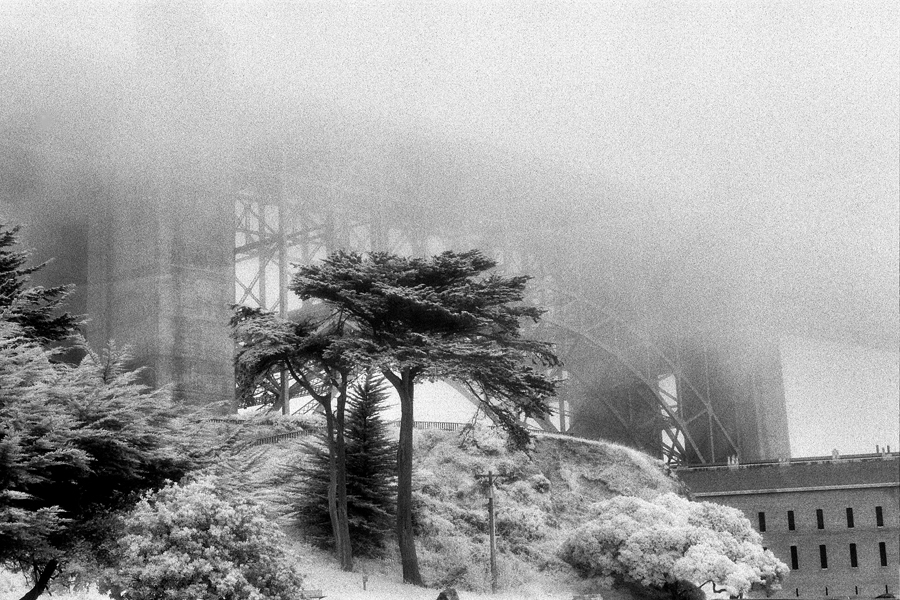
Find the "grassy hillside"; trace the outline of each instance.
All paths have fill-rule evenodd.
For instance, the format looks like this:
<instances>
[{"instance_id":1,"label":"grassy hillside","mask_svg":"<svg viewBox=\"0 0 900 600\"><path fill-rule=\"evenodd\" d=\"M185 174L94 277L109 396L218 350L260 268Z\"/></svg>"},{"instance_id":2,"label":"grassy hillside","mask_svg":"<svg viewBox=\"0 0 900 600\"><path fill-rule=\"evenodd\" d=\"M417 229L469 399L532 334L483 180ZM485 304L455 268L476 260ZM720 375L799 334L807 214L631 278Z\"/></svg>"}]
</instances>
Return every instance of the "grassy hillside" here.
<instances>
[{"instance_id":1,"label":"grassy hillside","mask_svg":"<svg viewBox=\"0 0 900 600\"><path fill-rule=\"evenodd\" d=\"M433 430L415 431L415 524L418 537L417 545L423 577L433 587L451 586L481 592L490 590L487 482L476 475L494 472L499 584L503 590L560 590L570 594L579 589L580 583L567 565L556 559L556 551L568 532L588 519L594 503L622 493L647 498L680 488L661 462L638 451L614 444L538 433L529 452L508 452L503 434L484 427L463 433ZM306 458L305 444L315 438L288 439L272 445L248 446L247 440L291 427L284 422L260 427L245 426L236 436L235 453L222 467L241 488L266 501L279 514L286 515L291 511L292 491L297 482L293 467ZM399 562L391 547L381 561L359 561L359 570L391 578L399 571ZM302 532L292 531L295 541L302 545ZM324 564L316 558L318 572ZM290 518L283 523L293 530Z\"/></svg>"},{"instance_id":2,"label":"grassy hillside","mask_svg":"<svg viewBox=\"0 0 900 600\"><path fill-rule=\"evenodd\" d=\"M529 453L507 451L502 435L486 429L461 437L457 434L433 431L419 432L416 441L417 489L415 493L420 554L424 576L430 581L478 590L489 589L488 555L489 547L485 481L474 476L491 471L496 475L495 497L499 576L500 588L560 586L578 586L568 566L556 559L556 550L571 530L588 518L592 504L618 494L652 497L678 488L678 482L667 475L661 463L641 453L617 445L575 439L563 436L539 435Z\"/></svg>"},{"instance_id":3,"label":"grassy hillside","mask_svg":"<svg viewBox=\"0 0 900 600\"><path fill-rule=\"evenodd\" d=\"M589 518L592 504L620 493L650 498L664 492L677 491L680 485L659 461L632 449L613 444L545 434L537 435L529 452L508 452L503 434L484 427L462 433L431 430L415 432L415 520L420 566L430 590L405 585L401 582L399 560L392 546L382 558L357 560L356 573L341 573L328 553L308 546L289 515L296 492L296 465L307 458L305 445L316 438L304 435L270 444L253 445L255 439L309 428L309 421L277 418L240 424L216 423L211 425L219 439L227 439L217 471L235 488L248 492L269 506L280 518L294 544L292 553L308 580L308 588L324 589L330 600L358 600L380 598L434 599L439 588L450 584L464 591L463 598L518 598L569 599L583 587L569 567L556 558L556 550L569 532ZM490 596L487 482L475 476L490 471L494 474L500 596ZM3 588L10 580L0 576L0 600L14 597L15 591ZM362 591L362 575L368 576L367 591ZM603 593L607 600L613 600L621 595ZM72 598L94 599L101 596L87 595Z\"/></svg>"}]
</instances>

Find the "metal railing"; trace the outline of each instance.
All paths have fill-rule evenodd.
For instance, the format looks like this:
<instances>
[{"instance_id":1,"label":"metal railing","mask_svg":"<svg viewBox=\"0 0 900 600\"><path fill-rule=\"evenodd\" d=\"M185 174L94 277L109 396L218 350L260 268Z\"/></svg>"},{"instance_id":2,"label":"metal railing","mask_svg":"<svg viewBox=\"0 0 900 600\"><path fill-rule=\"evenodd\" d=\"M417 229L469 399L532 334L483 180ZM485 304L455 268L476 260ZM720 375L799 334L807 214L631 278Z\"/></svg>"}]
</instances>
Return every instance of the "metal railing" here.
<instances>
[{"instance_id":1,"label":"metal railing","mask_svg":"<svg viewBox=\"0 0 900 600\"><path fill-rule=\"evenodd\" d=\"M309 428L302 430L268 435L257 438L251 442L251 446L256 446L277 443L285 440L311 436L324 432L324 428ZM414 421L414 429L423 430L459 431L471 424L468 423L431 421ZM538 428L528 426L527 429L535 434L544 431ZM391 421L390 425L397 425L400 421ZM489 425L489 429L496 429L497 425Z\"/></svg>"}]
</instances>

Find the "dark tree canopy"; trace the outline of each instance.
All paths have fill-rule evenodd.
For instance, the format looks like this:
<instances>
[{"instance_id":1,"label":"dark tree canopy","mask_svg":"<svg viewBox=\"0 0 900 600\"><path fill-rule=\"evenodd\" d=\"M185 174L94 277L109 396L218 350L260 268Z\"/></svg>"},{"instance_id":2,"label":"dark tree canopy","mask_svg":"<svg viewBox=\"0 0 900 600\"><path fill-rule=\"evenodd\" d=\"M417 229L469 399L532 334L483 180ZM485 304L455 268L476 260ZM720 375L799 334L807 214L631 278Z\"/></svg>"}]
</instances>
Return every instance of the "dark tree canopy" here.
<instances>
[{"instance_id":1,"label":"dark tree canopy","mask_svg":"<svg viewBox=\"0 0 900 600\"><path fill-rule=\"evenodd\" d=\"M452 380L463 383L478 397L483 407L511 431L511 440L522 445L529 438L521 418L544 418L550 414L549 400L555 393L555 383L541 371L559 363L549 344L524 338L521 334L522 319L538 320L543 310L523 303L527 276L509 277L486 273L496 265L477 250L463 252L446 252L429 258L403 257L381 252L363 254L339 251L330 255L320 264L300 267L290 287L302 300L324 303L344 331L353 333L343 337L339 352L345 361L380 371L399 394L401 410L400 436L397 457L397 535L405 581L419 585L423 583L418 567L412 523L412 437L415 383L425 380Z\"/></svg>"},{"instance_id":2,"label":"dark tree canopy","mask_svg":"<svg viewBox=\"0 0 900 600\"><path fill-rule=\"evenodd\" d=\"M187 449L187 438L170 424L181 416L165 392L150 390L138 382L139 373L126 368L130 355L111 346L101 353L92 352L76 334L77 319L59 311L70 287L30 287L30 276L42 266L26 267L28 253L15 249L19 228L0 225L0 564L32 575L36 585L24 598L33 600L45 589L51 577L73 557L102 563L104 545L110 538L116 512L133 504L141 492L161 486L165 480L177 480L200 459ZM68 341L69 358L76 355L83 357L78 364L60 360L60 352L47 347L62 340Z\"/></svg>"},{"instance_id":3,"label":"dark tree canopy","mask_svg":"<svg viewBox=\"0 0 900 600\"><path fill-rule=\"evenodd\" d=\"M74 334L80 321L67 313L61 313L62 304L71 291L71 286L59 286L47 288L30 285L31 275L43 268L43 264L30 267L26 266L29 252L17 249L20 226L10 226L0 223L0 318L7 322L20 325L22 337L43 343L60 341Z\"/></svg>"},{"instance_id":4,"label":"dark tree canopy","mask_svg":"<svg viewBox=\"0 0 900 600\"><path fill-rule=\"evenodd\" d=\"M476 250L464 252L446 252L430 258L403 257L385 253L362 254L342 251L332 254L320 264L301 267L290 288L303 299L324 301L359 333L344 351L353 361L395 374L406 373L414 380L455 380L471 385L492 412L500 412L506 426L516 427L514 416L544 418L551 412L547 399L555 394L555 383L539 369L559 365L550 344L521 337L521 320L538 321L544 310L523 303L528 276L506 277L485 273L497 264Z\"/></svg>"},{"instance_id":5,"label":"dark tree canopy","mask_svg":"<svg viewBox=\"0 0 900 600\"><path fill-rule=\"evenodd\" d=\"M52 353L31 341L23 340L18 324L2 323L0 327L0 520L0 564L34 575L45 584L56 568L84 550L93 557L103 558L103 546L111 534L111 514L132 505L143 491L160 487L167 480L179 480L194 464L184 439L171 424L179 414L165 393L149 390L137 382L138 372L125 370L128 355L113 348L99 354L88 351L81 363L75 366L53 360ZM41 592L39 584L33 597Z\"/></svg>"},{"instance_id":6,"label":"dark tree canopy","mask_svg":"<svg viewBox=\"0 0 900 600\"><path fill-rule=\"evenodd\" d=\"M348 396L348 407L345 428L346 452L347 508L353 555L373 556L380 552L391 529L395 491L396 445L389 439L386 426L380 416L387 398L386 387L382 379L369 375L353 385ZM332 547L334 542L327 503L330 469L327 440L323 438L322 443L310 443L306 445L311 460L298 469L303 483L298 486L296 503L298 522L308 539L323 547Z\"/></svg>"},{"instance_id":7,"label":"dark tree canopy","mask_svg":"<svg viewBox=\"0 0 900 600\"><path fill-rule=\"evenodd\" d=\"M345 341L341 338L343 323L333 318L330 313L306 309L292 319L284 319L264 309L234 306L234 313L231 321L232 335L237 344L235 355L235 370L238 395L249 397L268 375L287 369L304 394L311 394L315 397L325 393L339 370L354 371L355 365L344 357Z\"/></svg>"},{"instance_id":8,"label":"dark tree canopy","mask_svg":"<svg viewBox=\"0 0 900 600\"><path fill-rule=\"evenodd\" d=\"M231 323L233 336L237 343L235 363L239 394L246 398L273 372L287 372L303 392L318 402L326 417L325 436L329 474L327 501L336 553L344 570L353 570L346 492L344 422L348 387L359 370L347 352L348 344L352 345L352 335L347 334L344 319L330 311L318 311L307 307L293 320L284 320L265 310L236 306Z\"/></svg>"}]
</instances>

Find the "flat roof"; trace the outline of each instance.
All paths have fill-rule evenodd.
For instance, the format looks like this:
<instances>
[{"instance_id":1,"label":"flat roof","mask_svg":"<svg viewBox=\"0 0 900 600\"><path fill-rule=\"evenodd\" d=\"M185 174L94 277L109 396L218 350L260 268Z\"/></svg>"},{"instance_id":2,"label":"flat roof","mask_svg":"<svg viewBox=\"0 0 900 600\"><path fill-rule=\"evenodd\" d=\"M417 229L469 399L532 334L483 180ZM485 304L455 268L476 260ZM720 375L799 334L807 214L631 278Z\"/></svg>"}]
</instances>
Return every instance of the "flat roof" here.
<instances>
[{"instance_id":1,"label":"flat roof","mask_svg":"<svg viewBox=\"0 0 900 600\"><path fill-rule=\"evenodd\" d=\"M882 455L860 455L835 459L827 457L786 461L772 461L733 465L722 465L678 468L676 474L695 495L725 495L729 493L748 494L755 493L817 491L829 489L854 489L877 488L900 486L900 452Z\"/></svg>"}]
</instances>

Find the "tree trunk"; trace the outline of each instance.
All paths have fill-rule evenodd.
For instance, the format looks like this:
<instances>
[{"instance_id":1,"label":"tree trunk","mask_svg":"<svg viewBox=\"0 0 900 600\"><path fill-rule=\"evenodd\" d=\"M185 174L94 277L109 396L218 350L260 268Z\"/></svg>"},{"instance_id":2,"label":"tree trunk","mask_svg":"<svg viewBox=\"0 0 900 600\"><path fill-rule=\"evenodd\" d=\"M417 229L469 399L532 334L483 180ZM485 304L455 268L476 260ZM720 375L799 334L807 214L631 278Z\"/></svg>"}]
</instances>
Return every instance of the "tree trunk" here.
<instances>
[{"instance_id":1,"label":"tree trunk","mask_svg":"<svg viewBox=\"0 0 900 600\"><path fill-rule=\"evenodd\" d=\"M329 468L330 474L328 492L328 507L335 546L335 553L341 565L342 570L352 570L352 551L350 547L349 524L346 502L346 482L345 475L343 486L340 485L341 473L345 473L345 466L340 459L337 440L338 436L343 439L342 432L336 434L336 428L335 418L329 402L325 407L327 441L329 457ZM342 487L343 493L343 502L340 502L339 491Z\"/></svg>"},{"instance_id":2,"label":"tree trunk","mask_svg":"<svg viewBox=\"0 0 900 600\"><path fill-rule=\"evenodd\" d=\"M346 471L346 447L344 435L345 421L345 412L347 392L347 375L342 375L337 402L335 426L336 431L335 448L336 452L335 473L336 504L338 527L338 541L337 548L342 570L352 572L353 564L352 547L349 530L349 520L347 498Z\"/></svg>"},{"instance_id":3,"label":"tree trunk","mask_svg":"<svg viewBox=\"0 0 900 600\"><path fill-rule=\"evenodd\" d=\"M340 373L340 381L331 378L332 387L337 387L339 391L337 403L337 419L331 408L331 391L324 395L318 394L306 378L301 377L292 367L289 361L285 366L295 380L322 405L326 418L326 437L329 460L329 481L327 498L329 514L335 546L335 553L339 560L342 570L352 571L353 565L349 529L349 519L347 507L346 476L346 449L344 439L344 418L348 377L346 373Z\"/></svg>"},{"instance_id":4,"label":"tree trunk","mask_svg":"<svg viewBox=\"0 0 900 600\"><path fill-rule=\"evenodd\" d=\"M397 523L396 530L401 558L404 582L422 586L423 582L419 570L412 523L412 467L413 445L413 394L414 390L413 377L406 371L401 373L397 387L401 408L401 417L397 464L398 473L397 494ZM396 377L390 379L393 384Z\"/></svg>"},{"instance_id":5,"label":"tree trunk","mask_svg":"<svg viewBox=\"0 0 900 600\"><path fill-rule=\"evenodd\" d=\"M58 568L58 561L55 559L51 559L45 566L33 588L23 596L20 600L36 600L46 589L52 576Z\"/></svg>"},{"instance_id":6,"label":"tree trunk","mask_svg":"<svg viewBox=\"0 0 900 600\"><path fill-rule=\"evenodd\" d=\"M662 590L669 594L672 600L695 600L704 598L705 594L700 587L687 580L676 580L678 581L666 583L662 586ZM720 593L725 590L717 590L713 584L713 592Z\"/></svg>"}]
</instances>

